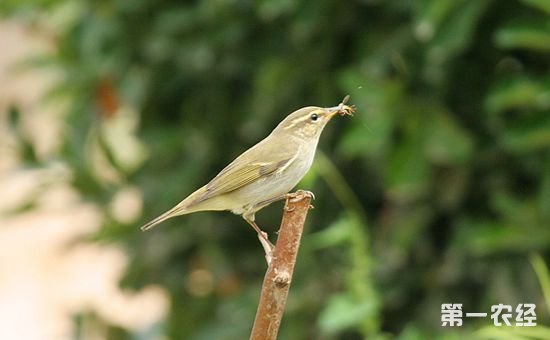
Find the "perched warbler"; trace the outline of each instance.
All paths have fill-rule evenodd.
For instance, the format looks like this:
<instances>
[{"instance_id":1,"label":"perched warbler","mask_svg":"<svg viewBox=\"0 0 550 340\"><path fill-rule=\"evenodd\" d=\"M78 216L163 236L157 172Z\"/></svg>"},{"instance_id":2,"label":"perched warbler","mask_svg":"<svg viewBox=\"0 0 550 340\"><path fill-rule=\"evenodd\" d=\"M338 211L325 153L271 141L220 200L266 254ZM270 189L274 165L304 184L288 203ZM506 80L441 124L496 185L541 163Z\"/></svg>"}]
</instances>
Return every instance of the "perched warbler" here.
<instances>
[{"instance_id":1,"label":"perched warbler","mask_svg":"<svg viewBox=\"0 0 550 340\"><path fill-rule=\"evenodd\" d=\"M141 227L142 230L147 230L172 217L200 211L229 210L235 214L241 215L256 231L268 258L273 246L269 241L266 233L261 230L255 222L255 213L269 204L286 198L290 190L304 177L312 164L320 136L327 123L336 115L351 115L354 111L354 107L346 105L349 95L338 106L327 108L311 106L298 109L290 114L265 138L240 155L209 182L188 196L168 211Z\"/></svg>"}]
</instances>

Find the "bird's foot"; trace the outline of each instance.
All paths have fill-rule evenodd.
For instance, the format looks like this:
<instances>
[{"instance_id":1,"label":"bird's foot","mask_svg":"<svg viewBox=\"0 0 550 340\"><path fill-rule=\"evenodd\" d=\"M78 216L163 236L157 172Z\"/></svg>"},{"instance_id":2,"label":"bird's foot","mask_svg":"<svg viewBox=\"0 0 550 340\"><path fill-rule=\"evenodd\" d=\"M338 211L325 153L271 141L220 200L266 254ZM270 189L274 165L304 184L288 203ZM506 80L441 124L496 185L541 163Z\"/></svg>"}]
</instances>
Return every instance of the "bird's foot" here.
<instances>
[{"instance_id":1,"label":"bird's foot","mask_svg":"<svg viewBox=\"0 0 550 340\"><path fill-rule=\"evenodd\" d=\"M293 202L300 200L307 196L311 197L314 201L315 200L315 196L313 192L307 190L303 190L299 189L294 193L287 194L290 196L286 196L293 200Z\"/></svg>"},{"instance_id":2,"label":"bird's foot","mask_svg":"<svg viewBox=\"0 0 550 340\"><path fill-rule=\"evenodd\" d=\"M285 203L285 208L284 206L285 211L293 211L293 207L292 209L288 207L288 201L293 202L293 203L303 199L303 198L308 196L315 200L315 196L312 191L302 190L300 189L293 193L289 193L285 195L287 200ZM310 205L310 208L313 208L313 205Z\"/></svg>"}]
</instances>

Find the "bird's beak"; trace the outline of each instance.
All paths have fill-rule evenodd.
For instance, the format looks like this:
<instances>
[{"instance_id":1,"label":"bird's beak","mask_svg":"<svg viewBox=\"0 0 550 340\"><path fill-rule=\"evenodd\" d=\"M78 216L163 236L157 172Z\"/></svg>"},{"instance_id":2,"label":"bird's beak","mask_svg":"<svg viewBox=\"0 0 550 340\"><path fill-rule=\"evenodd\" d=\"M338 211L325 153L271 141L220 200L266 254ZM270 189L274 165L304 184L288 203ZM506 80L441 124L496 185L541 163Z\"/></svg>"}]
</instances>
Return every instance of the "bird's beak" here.
<instances>
[{"instance_id":1,"label":"bird's beak","mask_svg":"<svg viewBox=\"0 0 550 340\"><path fill-rule=\"evenodd\" d=\"M335 116L339 114L341 110L340 106L337 106L333 107L327 108L324 110L328 111L328 118L331 119Z\"/></svg>"},{"instance_id":2,"label":"bird's beak","mask_svg":"<svg viewBox=\"0 0 550 340\"><path fill-rule=\"evenodd\" d=\"M329 119L330 119L339 114L342 115L352 115L354 111L354 107L342 104L339 105L334 107L326 108L324 109L328 111L328 115Z\"/></svg>"}]
</instances>

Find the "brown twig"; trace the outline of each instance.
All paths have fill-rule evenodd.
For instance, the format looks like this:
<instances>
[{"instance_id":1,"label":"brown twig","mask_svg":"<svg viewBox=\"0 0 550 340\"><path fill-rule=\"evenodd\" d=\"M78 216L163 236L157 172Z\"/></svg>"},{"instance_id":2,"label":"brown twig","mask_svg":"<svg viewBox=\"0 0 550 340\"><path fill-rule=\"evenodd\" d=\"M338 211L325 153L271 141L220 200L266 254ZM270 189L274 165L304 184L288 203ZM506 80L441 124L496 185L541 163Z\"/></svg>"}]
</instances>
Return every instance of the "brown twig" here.
<instances>
[{"instance_id":1,"label":"brown twig","mask_svg":"<svg viewBox=\"0 0 550 340\"><path fill-rule=\"evenodd\" d=\"M289 195L286 201L282 220L276 245L273 252L273 257L266 274L263 282L260 300L253 328L251 333L250 340L275 340L277 335L284 311L298 251L303 230L303 226L309 209L312 197L311 193L299 190L294 194Z\"/></svg>"}]
</instances>

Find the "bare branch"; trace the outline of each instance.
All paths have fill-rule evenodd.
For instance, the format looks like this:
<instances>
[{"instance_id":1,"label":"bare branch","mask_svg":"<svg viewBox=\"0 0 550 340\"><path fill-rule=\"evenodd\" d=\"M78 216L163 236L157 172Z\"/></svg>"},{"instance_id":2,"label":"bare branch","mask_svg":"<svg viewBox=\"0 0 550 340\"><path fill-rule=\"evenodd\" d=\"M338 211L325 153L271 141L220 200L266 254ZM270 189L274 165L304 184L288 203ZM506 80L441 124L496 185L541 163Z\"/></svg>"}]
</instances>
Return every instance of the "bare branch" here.
<instances>
[{"instance_id":1,"label":"bare branch","mask_svg":"<svg viewBox=\"0 0 550 340\"><path fill-rule=\"evenodd\" d=\"M309 192L300 190L293 194L290 194L286 201L282 220L278 238L273 254L273 258L269 266L263 282L262 290L259 304L251 335L249 340L274 340L276 339L284 311L296 260L304 225L311 201L313 195Z\"/></svg>"}]
</instances>

